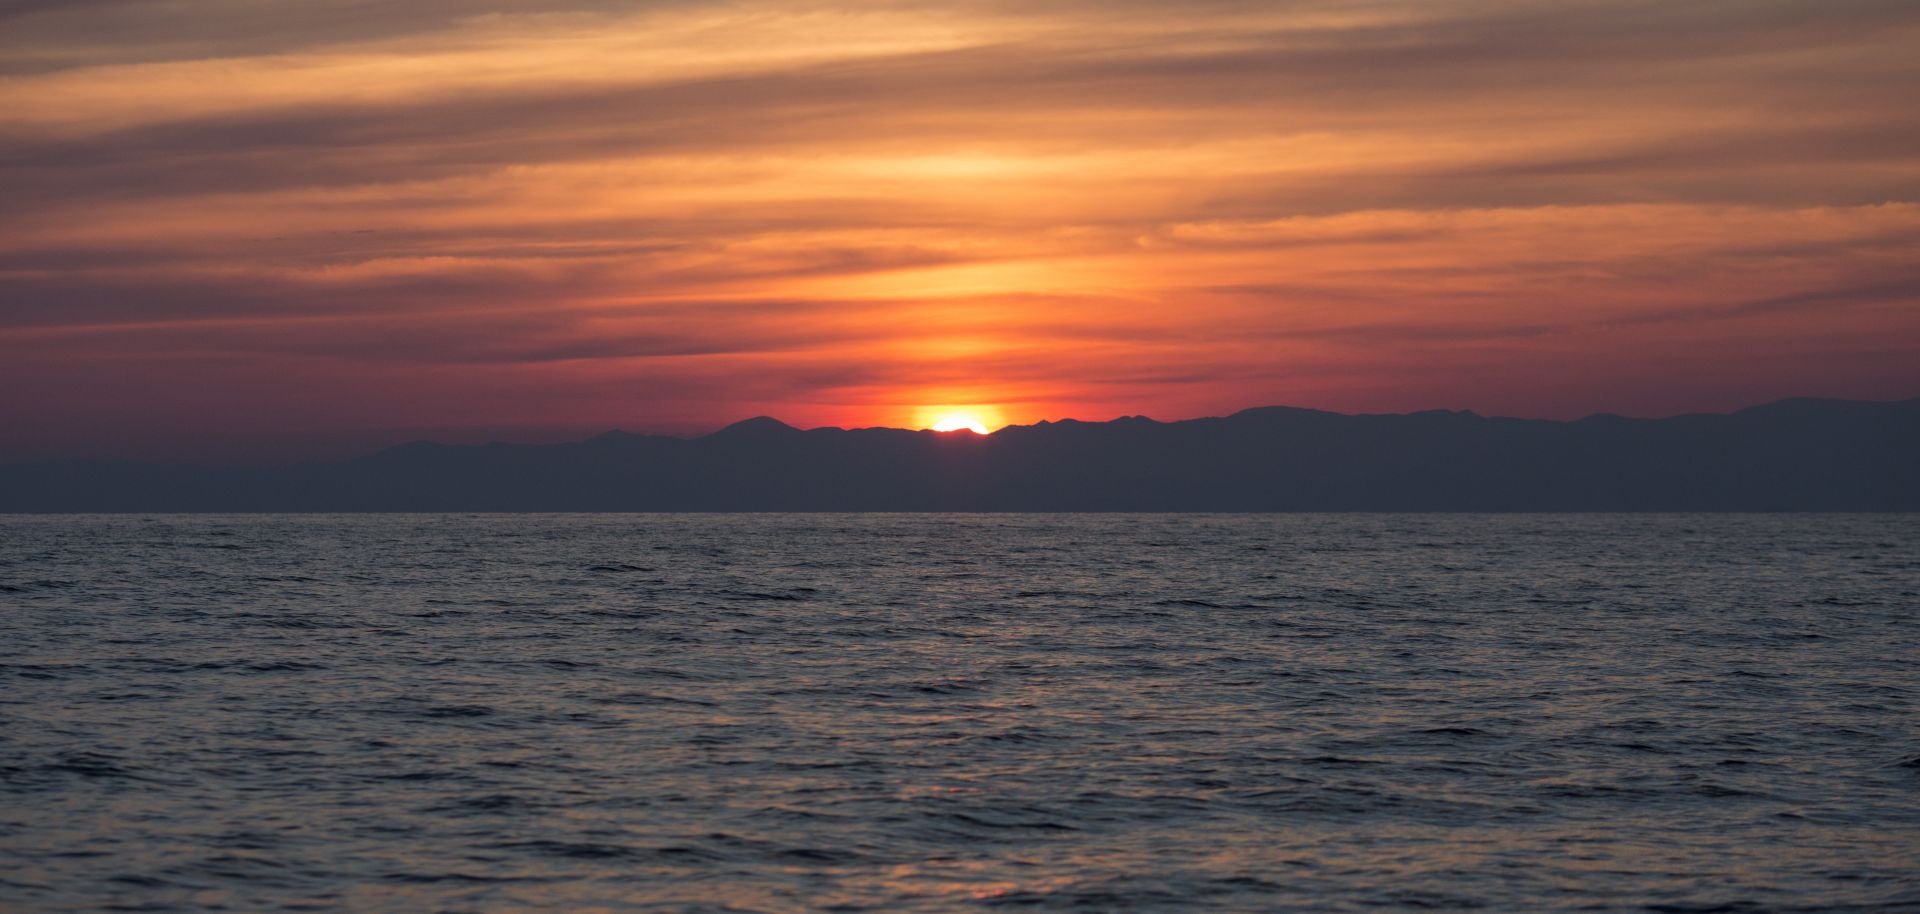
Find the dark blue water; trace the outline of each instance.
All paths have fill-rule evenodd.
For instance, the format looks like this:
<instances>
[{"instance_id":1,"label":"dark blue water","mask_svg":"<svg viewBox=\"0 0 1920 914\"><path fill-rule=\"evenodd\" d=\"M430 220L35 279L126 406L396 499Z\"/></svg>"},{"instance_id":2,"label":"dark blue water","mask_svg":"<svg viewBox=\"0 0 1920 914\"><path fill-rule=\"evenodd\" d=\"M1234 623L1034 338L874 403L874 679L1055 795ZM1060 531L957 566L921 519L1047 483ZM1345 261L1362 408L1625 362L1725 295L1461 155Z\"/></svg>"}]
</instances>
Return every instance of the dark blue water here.
<instances>
[{"instance_id":1,"label":"dark blue water","mask_svg":"<svg viewBox=\"0 0 1920 914\"><path fill-rule=\"evenodd\" d=\"M1179 910L1920 911L1920 518L1913 516L973 516L400 516L0 518L0 906L10 911L708 911Z\"/></svg>"}]
</instances>

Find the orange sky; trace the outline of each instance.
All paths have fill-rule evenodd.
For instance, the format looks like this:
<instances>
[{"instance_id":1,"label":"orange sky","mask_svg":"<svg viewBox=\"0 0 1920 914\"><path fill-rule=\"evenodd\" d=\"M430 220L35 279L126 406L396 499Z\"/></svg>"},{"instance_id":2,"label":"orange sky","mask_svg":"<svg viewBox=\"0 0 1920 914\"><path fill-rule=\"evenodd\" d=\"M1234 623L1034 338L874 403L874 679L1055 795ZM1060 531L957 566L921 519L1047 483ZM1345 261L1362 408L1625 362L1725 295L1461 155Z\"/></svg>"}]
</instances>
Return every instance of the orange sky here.
<instances>
[{"instance_id":1,"label":"orange sky","mask_svg":"<svg viewBox=\"0 0 1920 914\"><path fill-rule=\"evenodd\" d=\"M1920 9L1907 2L1261 2L652 3L305 0L32 0L0 6L0 428L0 459L70 454L242 460L350 453L409 438L557 440L608 428L692 433L760 413L801 425L925 425L939 406L977 406L1006 422L1144 414L1168 420L1274 403L1366 412L1458 407L1527 417L1721 410L1796 394L1891 399L1920 393Z\"/></svg>"}]
</instances>

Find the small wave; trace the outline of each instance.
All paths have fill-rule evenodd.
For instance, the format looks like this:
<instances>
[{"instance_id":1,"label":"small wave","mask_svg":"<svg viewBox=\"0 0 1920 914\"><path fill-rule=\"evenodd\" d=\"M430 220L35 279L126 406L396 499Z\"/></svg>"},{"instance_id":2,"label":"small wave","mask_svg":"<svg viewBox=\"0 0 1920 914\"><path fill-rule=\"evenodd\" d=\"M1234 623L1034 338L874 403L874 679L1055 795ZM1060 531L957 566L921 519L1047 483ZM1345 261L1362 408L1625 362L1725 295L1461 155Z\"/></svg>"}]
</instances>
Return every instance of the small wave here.
<instances>
[{"instance_id":1,"label":"small wave","mask_svg":"<svg viewBox=\"0 0 1920 914\"><path fill-rule=\"evenodd\" d=\"M43 771L72 774L91 779L104 778L141 779L122 763L121 759L101 754L81 752L64 755L57 761L41 766Z\"/></svg>"},{"instance_id":2,"label":"small wave","mask_svg":"<svg viewBox=\"0 0 1920 914\"><path fill-rule=\"evenodd\" d=\"M422 769L369 775L370 780L381 781L414 782L447 781L464 779L466 775L456 772L442 770Z\"/></svg>"},{"instance_id":3,"label":"small wave","mask_svg":"<svg viewBox=\"0 0 1920 914\"><path fill-rule=\"evenodd\" d=\"M1385 764L1377 760L1362 759L1331 755L1322 755L1301 759L1303 763L1313 765L1342 766L1372 766Z\"/></svg>"},{"instance_id":4,"label":"small wave","mask_svg":"<svg viewBox=\"0 0 1920 914\"><path fill-rule=\"evenodd\" d=\"M546 881L540 877L500 876L458 872L436 873L409 873L401 872L384 874L378 877L380 881L392 883L429 885L447 883L481 884L502 883L520 883Z\"/></svg>"},{"instance_id":5,"label":"small wave","mask_svg":"<svg viewBox=\"0 0 1920 914\"><path fill-rule=\"evenodd\" d=\"M0 664L0 674L15 676L20 678L42 680L62 680L72 673L84 672L84 668L72 665L28 664Z\"/></svg>"},{"instance_id":6,"label":"small wave","mask_svg":"<svg viewBox=\"0 0 1920 914\"><path fill-rule=\"evenodd\" d=\"M613 844L548 840L534 840L483 845L487 848L525 851L545 856L568 859L589 860L604 860L640 857L644 853L641 849Z\"/></svg>"},{"instance_id":7,"label":"small wave","mask_svg":"<svg viewBox=\"0 0 1920 914\"><path fill-rule=\"evenodd\" d=\"M424 708L417 712L420 716L439 719L453 719L487 717L496 714L495 708L479 705L436 705Z\"/></svg>"},{"instance_id":8,"label":"small wave","mask_svg":"<svg viewBox=\"0 0 1920 914\"><path fill-rule=\"evenodd\" d=\"M425 812L492 813L516 812L527 808L529 804L523 798L509 794L487 794L473 797L464 797L424 807Z\"/></svg>"},{"instance_id":9,"label":"small wave","mask_svg":"<svg viewBox=\"0 0 1920 914\"><path fill-rule=\"evenodd\" d=\"M806 598L794 593L781 593L733 590L715 591L715 595L729 599L755 601L799 601Z\"/></svg>"},{"instance_id":10,"label":"small wave","mask_svg":"<svg viewBox=\"0 0 1920 914\"><path fill-rule=\"evenodd\" d=\"M944 818L976 827L1000 829L1071 832L1081 830L1074 826L1048 819L1000 819L987 817L986 815L961 812L943 813Z\"/></svg>"},{"instance_id":11,"label":"small wave","mask_svg":"<svg viewBox=\"0 0 1920 914\"><path fill-rule=\"evenodd\" d=\"M717 704L711 701L645 692L626 692L613 695L596 696L593 701L609 704L626 704L635 705L664 704L685 705L703 707L712 707Z\"/></svg>"},{"instance_id":12,"label":"small wave","mask_svg":"<svg viewBox=\"0 0 1920 914\"><path fill-rule=\"evenodd\" d=\"M1734 901L1721 903L1657 903L1645 905L1644 910L1658 914L1762 914L1772 909L1757 903L1745 901Z\"/></svg>"}]
</instances>

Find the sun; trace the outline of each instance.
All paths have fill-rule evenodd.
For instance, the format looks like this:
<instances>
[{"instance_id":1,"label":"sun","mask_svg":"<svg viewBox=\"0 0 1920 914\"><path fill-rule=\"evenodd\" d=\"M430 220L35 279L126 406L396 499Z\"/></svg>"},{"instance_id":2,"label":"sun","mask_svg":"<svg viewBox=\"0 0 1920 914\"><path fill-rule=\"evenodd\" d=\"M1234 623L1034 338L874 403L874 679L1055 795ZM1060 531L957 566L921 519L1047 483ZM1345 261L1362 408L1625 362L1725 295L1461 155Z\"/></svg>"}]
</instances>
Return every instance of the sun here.
<instances>
[{"instance_id":1,"label":"sun","mask_svg":"<svg viewBox=\"0 0 1920 914\"><path fill-rule=\"evenodd\" d=\"M931 427L932 431L943 432L966 430L981 435L988 434L988 430L984 422L974 415L966 413L944 413L937 417Z\"/></svg>"},{"instance_id":2,"label":"sun","mask_svg":"<svg viewBox=\"0 0 1920 914\"><path fill-rule=\"evenodd\" d=\"M999 407L990 403L957 399L931 399L912 409L911 428L927 429L939 432L970 431L979 435L988 435L993 430L1007 425L1006 417Z\"/></svg>"}]
</instances>

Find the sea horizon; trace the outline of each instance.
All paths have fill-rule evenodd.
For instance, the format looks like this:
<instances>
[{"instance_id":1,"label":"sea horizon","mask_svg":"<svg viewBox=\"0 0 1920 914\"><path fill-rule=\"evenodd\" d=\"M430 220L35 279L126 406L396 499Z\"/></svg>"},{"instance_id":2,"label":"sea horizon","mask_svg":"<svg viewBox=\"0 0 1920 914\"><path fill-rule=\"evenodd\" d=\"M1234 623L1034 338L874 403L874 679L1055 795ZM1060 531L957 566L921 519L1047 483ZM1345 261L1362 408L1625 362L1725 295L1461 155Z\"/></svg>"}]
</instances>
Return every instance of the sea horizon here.
<instances>
[{"instance_id":1,"label":"sea horizon","mask_svg":"<svg viewBox=\"0 0 1920 914\"><path fill-rule=\"evenodd\" d=\"M1190 0L0 0L0 914L974 914L1010 910L1144 914L1920 914L1920 107L1920 1Z\"/></svg>"}]
</instances>

